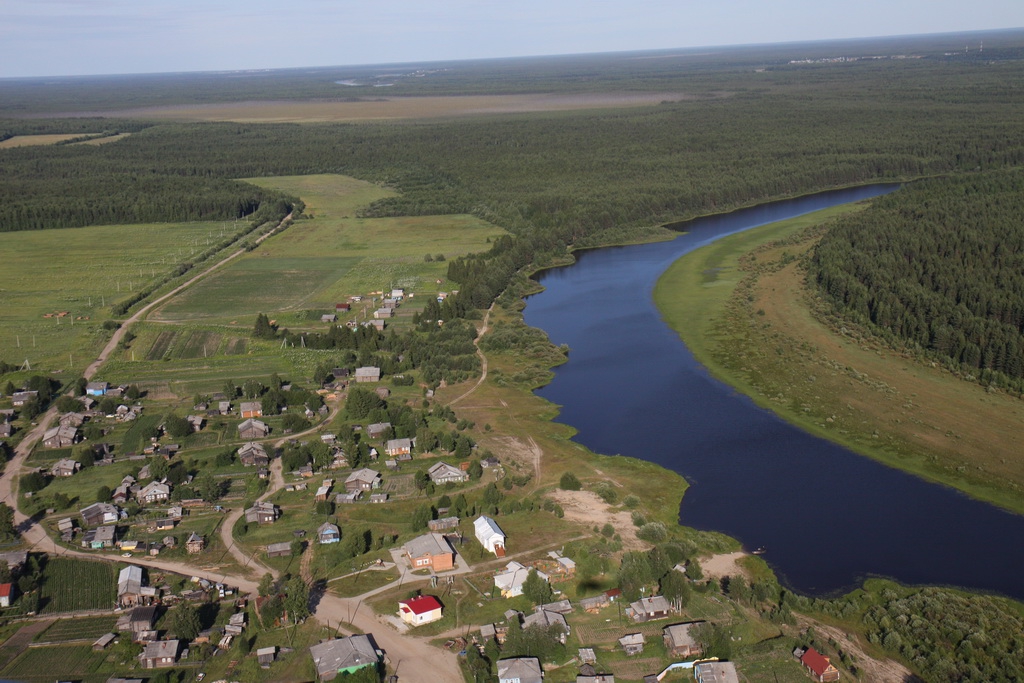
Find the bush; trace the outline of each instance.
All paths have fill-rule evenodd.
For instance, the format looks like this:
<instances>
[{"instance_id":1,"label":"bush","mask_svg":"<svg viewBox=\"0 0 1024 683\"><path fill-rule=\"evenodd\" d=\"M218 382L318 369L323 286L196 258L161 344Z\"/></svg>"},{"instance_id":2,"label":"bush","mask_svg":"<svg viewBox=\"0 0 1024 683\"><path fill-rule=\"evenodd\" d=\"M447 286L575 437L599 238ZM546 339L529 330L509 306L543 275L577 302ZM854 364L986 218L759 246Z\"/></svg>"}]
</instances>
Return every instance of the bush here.
<instances>
[{"instance_id":1,"label":"bush","mask_svg":"<svg viewBox=\"0 0 1024 683\"><path fill-rule=\"evenodd\" d=\"M660 522L650 522L642 526L637 532L637 537L648 542L657 543L663 542L667 538L668 534L667 530L664 524Z\"/></svg>"},{"instance_id":2,"label":"bush","mask_svg":"<svg viewBox=\"0 0 1024 683\"><path fill-rule=\"evenodd\" d=\"M618 493L610 482L600 482L595 486L594 491L608 504L614 504L618 499Z\"/></svg>"},{"instance_id":3,"label":"bush","mask_svg":"<svg viewBox=\"0 0 1024 683\"><path fill-rule=\"evenodd\" d=\"M563 490L579 491L582 487L582 484L576 475L572 472L565 472L561 477L559 487Z\"/></svg>"}]
</instances>

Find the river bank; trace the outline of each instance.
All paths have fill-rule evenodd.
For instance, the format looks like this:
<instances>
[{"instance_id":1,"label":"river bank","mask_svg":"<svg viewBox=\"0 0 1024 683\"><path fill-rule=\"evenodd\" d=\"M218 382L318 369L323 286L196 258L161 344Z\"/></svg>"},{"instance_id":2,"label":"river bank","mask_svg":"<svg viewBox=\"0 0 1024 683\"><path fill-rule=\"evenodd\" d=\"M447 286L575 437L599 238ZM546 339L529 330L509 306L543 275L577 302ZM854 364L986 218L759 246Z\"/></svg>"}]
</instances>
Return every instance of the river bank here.
<instances>
[{"instance_id":1,"label":"river bank","mask_svg":"<svg viewBox=\"0 0 1024 683\"><path fill-rule=\"evenodd\" d=\"M661 276L654 290L655 301L663 316L695 356L716 377L801 429L885 464L959 490L976 498L1024 515L1020 484L1024 474L1016 463L1014 438L1024 417L1024 404L1015 398L985 390L931 364L925 364L827 316L814 294L805 288L798 260L816 244L818 232L806 232L858 206L846 205L734 235L682 257Z\"/></svg>"}]
</instances>

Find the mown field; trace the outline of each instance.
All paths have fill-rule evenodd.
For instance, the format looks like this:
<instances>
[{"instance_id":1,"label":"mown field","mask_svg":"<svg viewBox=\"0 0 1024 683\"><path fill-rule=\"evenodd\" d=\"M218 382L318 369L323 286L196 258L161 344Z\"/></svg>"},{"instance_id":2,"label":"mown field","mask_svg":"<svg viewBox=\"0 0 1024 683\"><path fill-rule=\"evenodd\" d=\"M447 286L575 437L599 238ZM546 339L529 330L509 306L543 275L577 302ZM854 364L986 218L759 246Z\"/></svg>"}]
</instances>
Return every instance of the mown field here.
<instances>
[{"instance_id":1,"label":"mown field","mask_svg":"<svg viewBox=\"0 0 1024 683\"><path fill-rule=\"evenodd\" d=\"M197 284L153 314L153 319L172 321L220 319L227 323L243 315L248 325L257 312L273 313L309 309L333 309L334 303L347 301L348 296L405 287L413 292L434 295L444 287L436 282L445 278L447 263L435 259L441 253L445 259L486 249L488 239L500 235L503 230L471 216L431 216L388 218L358 218L358 211L378 199L394 196L393 192L367 182L336 175L311 176L252 179L248 182L301 196L312 219L299 221L282 234L266 240L260 247Z\"/></svg>"},{"instance_id":2,"label":"mown field","mask_svg":"<svg viewBox=\"0 0 1024 683\"><path fill-rule=\"evenodd\" d=\"M207 249L209 244L235 232L231 223L188 223L92 227L57 230L10 232L0 234L0 248L5 265L0 274L0 358L9 362L29 360L33 368L50 371L72 368L78 372L93 359L110 334L100 327L109 318L111 305L155 280L166 276L182 262Z\"/></svg>"},{"instance_id":3,"label":"mown field","mask_svg":"<svg viewBox=\"0 0 1024 683\"><path fill-rule=\"evenodd\" d=\"M0 142L0 149L5 149L30 146L49 145L79 137L79 134L42 134L38 135L20 135L14 136Z\"/></svg>"},{"instance_id":4,"label":"mown field","mask_svg":"<svg viewBox=\"0 0 1024 683\"><path fill-rule=\"evenodd\" d=\"M954 487L1017 512L1024 512L1024 471L1016 445L1024 412L1020 400L959 379L947 371L920 362L857 329L848 329L821 315L819 302L807 292L798 259L817 241L812 234L799 241L791 237L847 208L838 208L734 235L683 257L664 274L654 293L662 313L695 354L717 376L800 427L890 465ZM786 241L776 246L768 244L776 239Z\"/></svg>"}]
</instances>

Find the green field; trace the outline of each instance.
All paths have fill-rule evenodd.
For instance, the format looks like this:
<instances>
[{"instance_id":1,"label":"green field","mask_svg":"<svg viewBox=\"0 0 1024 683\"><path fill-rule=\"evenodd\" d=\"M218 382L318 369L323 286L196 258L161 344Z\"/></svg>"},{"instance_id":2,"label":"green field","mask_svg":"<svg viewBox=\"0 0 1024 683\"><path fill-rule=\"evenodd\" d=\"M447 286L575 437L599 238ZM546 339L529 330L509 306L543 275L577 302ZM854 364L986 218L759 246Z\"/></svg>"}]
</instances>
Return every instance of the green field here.
<instances>
[{"instance_id":1,"label":"green field","mask_svg":"<svg viewBox=\"0 0 1024 683\"><path fill-rule=\"evenodd\" d=\"M78 645L74 646L64 646L29 648L0 672L2 675L24 681L43 681L64 680L64 676L80 678L85 675L96 673L107 660L107 652L93 652L91 645ZM104 680L110 674L104 674L98 678L91 677L87 680Z\"/></svg>"},{"instance_id":2,"label":"green field","mask_svg":"<svg viewBox=\"0 0 1024 683\"><path fill-rule=\"evenodd\" d=\"M40 614L57 614L71 611L89 609L108 609L113 607L116 598L117 566L111 563L61 558L50 558L44 570L44 578L41 589L42 593Z\"/></svg>"},{"instance_id":3,"label":"green field","mask_svg":"<svg viewBox=\"0 0 1024 683\"><path fill-rule=\"evenodd\" d=\"M34 638L34 642L62 642L83 639L95 639L105 634L116 630L117 616L98 616L96 617L84 617L72 619L59 619L48 628Z\"/></svg>"},{"instance_id":4,"label":"green field","mask_svg":"<svg viewBox=\"0 0 1024 683\"><path fill-rule=\"evenodd\" d=\"M4 267L0 272L0 358L10 362L29 360L33 368L51 371L72 368L79 371L91 361L110 335L100 325L110 317L110 306L156 280L166 277L181 263L202 252L222 237L234 234L236 228L230 223L169 223L0 233L0 251L4 256Z\"/></svg>"},{"instance_id":5,"label":"green field","mask_svg":"<svg viewBox=\"0 0 1024 683\"><path fill-rule=\"evenodd\" d=\"M446 277L447 262L433 260L439 253L447 258L487 249L487 241L504 231L482 220L466 215L387 218L357 218L358 210L395 193L370 183L334 174L247 180L252 183L301 196L312 219L298 221L282 234L266 240L259 247L194 286L153 314L154 319L177 321L244 318L246 326L257 312L273 313L311 309L331 310L335 302L344 302L348 296L399 287L432 295L445 286L436 283ZM157 346L146 357L162 356L167 350Z\"/></svg>"}]
</instances>

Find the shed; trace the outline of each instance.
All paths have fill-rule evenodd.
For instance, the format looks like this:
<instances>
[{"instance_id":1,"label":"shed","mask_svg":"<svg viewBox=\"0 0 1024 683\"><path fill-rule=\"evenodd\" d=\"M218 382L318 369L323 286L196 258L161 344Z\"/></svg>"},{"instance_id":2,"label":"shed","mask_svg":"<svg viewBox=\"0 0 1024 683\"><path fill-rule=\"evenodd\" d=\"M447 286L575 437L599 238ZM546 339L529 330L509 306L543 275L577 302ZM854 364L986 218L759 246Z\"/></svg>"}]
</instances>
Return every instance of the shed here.
<instances>
[{"instance_id":1,"label":"shed","mask_svg":"<svg viewBox=\"0 0 1024 683\"><path fill-rule=\"evenodd\" d=\"M275 661L277 652L277 646L271 646L269 647L259 648L256 652L258 662L262 668L268 668Z\"/></svg>"},{"instance_id":2,"label":"shed","mask_svg":"<svg viewBox=\"0 0 1024 683\"><path fill-rule=\"evenodd\" d=\"M364 367L356 368L355 373L355 380L357 383L370 382L380 382L381 372L380 367L368 366Z\"/></svg>"},{"instance_id":3,"label":"shed","mask_svg":"<svg viewBox=\"0 0 1024 683\"><path fill-rule=\"evenodd\" d=\"M267 547L267 557L285 557L291 555L291 543L287 542L271 543Z\"/></svg>"}]
</instances>

